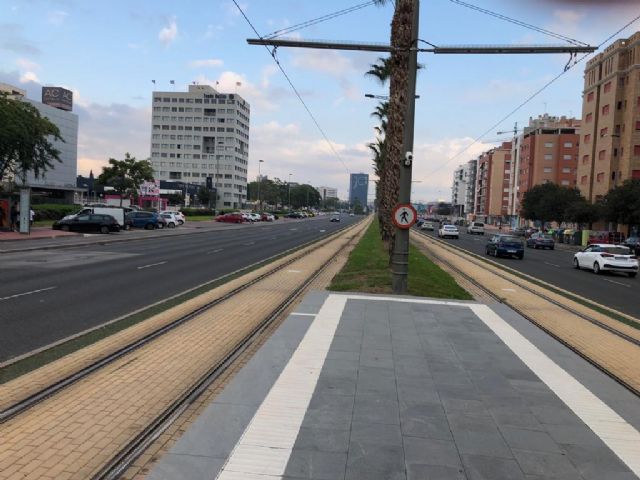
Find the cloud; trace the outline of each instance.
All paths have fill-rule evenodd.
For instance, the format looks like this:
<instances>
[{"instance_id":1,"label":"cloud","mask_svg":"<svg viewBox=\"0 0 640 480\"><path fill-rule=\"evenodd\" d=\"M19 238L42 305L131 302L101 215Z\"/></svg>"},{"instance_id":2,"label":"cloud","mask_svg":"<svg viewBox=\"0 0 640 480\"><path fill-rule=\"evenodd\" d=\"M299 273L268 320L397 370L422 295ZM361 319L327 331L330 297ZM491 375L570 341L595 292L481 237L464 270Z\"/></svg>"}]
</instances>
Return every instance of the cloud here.
<instances>
[{"instance_id":1,"label":"cloud","mask_svg":"<svg viewBox=\"0 0 640 480\"><path fill-rule=\"evenodd\" d=\"M167 48L176 38L178 33L178 29L175 16L169 20L169 25L161 29L158 35L160 42Z\"/></svg>"},{"instance_id":2,"label":"cloud","mask_svg":"<svg viewBox=\"0 0 640 480\"><path fill-rule=\"evenodd\" d=\"M236 5L232 2L227 2L223 4L224 11L229 15L235 17L241 15L241 13ZM249 7L247 3L242 3L238 2L238 5L243 12L247 13Z\"/></svg>"},{"instance_id":3,"label":"cloud","mask_svg":"<svg viewBox=\"0 0 640 480\"><path fill-rule=\"evenodd\" d=\"M201 60L196 60L189 62L189 66L192 68L215 67L220 67L224 64L223 60L219 59L205 59Z\"/></svg>"},{"instance_id":4,"label":"cloud","mask_svg":"<svg viewBox=\"0 0 640 480\"><path fill-rule=\"evenodd\" d=\"M322 73L339 78L339 77L356 72L352 58L346 56L336 51L330 50L312 50L301 52L296 50L293 56L292 64L296 67L308 70Z\"/></svg>"},{"instance_id":5,"label":"cloud","mask_svg":"<svg viewBox=\"0 0 640 480\"><path fill-rule=\"evenodd\" d=\"M203 40L207 40L211 39L216 38L219 36L220 32L224 30L224 26L218 25L209 24L203 36Z\"/></svg>"},{"instance_id":6,"label":"cloud","mask_svg":"<svg viewBox=\"0 0 640 480\"><path fill-rule=\"evenodd\" d=\"M40 68L40 66L36 63L27 59L21 58L16 59L16 64L21 68L25 70L35 70Z\"/></svg>"},{"instance_id":7,"label":"cloud","mask_svg":"<svg viewBox=\"0 0 640 480\"><path fill-rule=\"evenodd\" d=\"M230 71L225 71L215 80L201 74L194 79L196 83L200 84L209 85L221 92L233 93L237 93L247 100L252 107L257 107L263 110L274 110L278 107L272 96L262 88L258 87L247 79L244 75ZM236 85L239 81L240 86Z\"/></svg>"},{"instance_id":8,"label":"cloud","mask_svg":"<svg viewBox=\"0 0 640 480\"><path fill-rule=\"evenodd\" d=\"M24 83L33 82L40 83L40 81L35 73L30 71L28 71L23 73L20 77L20 83Z\"/></svg>"},{"instance_id":9,"label":"cloud","mask_svg":"<svg viewBox=\"0 0 640 480\"><path fill-rule=\"evenodd\" d=\"M25 39L22 34L23 27L16 24L4 23L0 23L0 50L4 50L21 55L37 55L41 53L41 50L33 43Z\"/></svg>"},{"instance_id":10,"label":"cloud","mask_svg":"<svg viewBox=\"0 0 640 480\"><path fill-rule=\"evenodd\" d=\"M47 17L49 23L58 26L62 25L66 19L69 13L59 10L58 11L54 11L49 13Z\"/></svg>"}]
</instances>

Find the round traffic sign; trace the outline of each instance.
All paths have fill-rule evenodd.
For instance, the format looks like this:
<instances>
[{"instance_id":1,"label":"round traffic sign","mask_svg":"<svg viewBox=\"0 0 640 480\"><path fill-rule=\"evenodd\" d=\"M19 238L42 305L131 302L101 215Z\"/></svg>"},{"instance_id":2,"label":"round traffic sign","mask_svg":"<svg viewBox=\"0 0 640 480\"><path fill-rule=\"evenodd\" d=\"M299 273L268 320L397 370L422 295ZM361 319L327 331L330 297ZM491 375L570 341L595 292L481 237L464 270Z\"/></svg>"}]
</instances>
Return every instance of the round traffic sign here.
<instances>
[{"instance_id":1,"label":"round traffic sign","mask_svg":"<svg viewBox=\"0 0 640 480\"><path fill-rule=\"evenodd\" d=\"M417 212L414 207L410 204L399 204L393 211L392 216L392 220L395 226L401 229L408 229L416 223L417 219Z\"/></svg>"}]
</instances>

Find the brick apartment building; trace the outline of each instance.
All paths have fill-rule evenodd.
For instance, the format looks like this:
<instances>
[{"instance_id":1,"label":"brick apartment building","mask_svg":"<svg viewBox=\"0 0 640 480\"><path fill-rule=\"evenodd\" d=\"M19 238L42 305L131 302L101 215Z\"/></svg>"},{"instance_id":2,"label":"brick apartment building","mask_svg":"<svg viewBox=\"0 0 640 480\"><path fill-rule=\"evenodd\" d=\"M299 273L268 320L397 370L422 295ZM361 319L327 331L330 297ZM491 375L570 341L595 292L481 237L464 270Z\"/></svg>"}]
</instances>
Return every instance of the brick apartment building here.
<instances>
[{"instance_id":1,"label":"brick apartment building","mask_svg":"<svg viewBox=\"0 0 640 480\"><path fill-rule=\"evenodd\" d=\"M509 189L511 178L512 142L505 142L500 146L485 152L478 157L477 163L474 213L477 219L493 224L508 213Z\"/></svg>"},{"instance_id":2,"label":"brick apartment building","mask_svg":"<svg viewBox=\"0 0 640 480\"><path fill-rule=\"evenodd\" d=\"M578 187L586 198L593 202L597 201L611 189L631 178L640 179L640 31L626 39L619 39L587 63L585 68L582 119L582 141L580 146L577 170Z\"/></svg>"}]
</instances>

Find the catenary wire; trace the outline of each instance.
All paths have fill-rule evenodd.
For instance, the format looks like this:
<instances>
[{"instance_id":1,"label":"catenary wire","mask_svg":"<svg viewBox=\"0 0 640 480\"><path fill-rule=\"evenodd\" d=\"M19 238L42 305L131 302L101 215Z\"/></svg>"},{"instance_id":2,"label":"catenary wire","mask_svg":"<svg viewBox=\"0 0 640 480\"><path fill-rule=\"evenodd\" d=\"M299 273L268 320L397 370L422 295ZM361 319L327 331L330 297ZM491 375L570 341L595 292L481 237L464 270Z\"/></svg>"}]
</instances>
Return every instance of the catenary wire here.
<instances>
[{"instance_id":1,"label":"catenary wire","mask_svg":"<svg viewBox=\"0 0 640 480\"><path fill-rule=\"evenodd\" d=\"M348 167L333 145L302 97L297 89L294 85L277 58L275 54L276 48L270 50L265 44L265 47L287 81L301 103L320 132L326 142L334 154L344 166L348 173L351 173ZM257 31L236 0L232 0L244 18L259 39L263 39L262 38Z\"/></svg>"},{"instance_id":2,"label":"catenary wire","mask_svg":"<svg viewBox=\"0 0 640 480\"><path fill-rule=\"evenodd\" d=\"M280 30L275 31L262 37L266 39L272 39L301 29L306 28L343 15L356 11L374 4L374 1L368 1L354 6L315 18Z\"/></svg>"},{"instance_id":3,"label":"catenary wire","mask_svg":"<svg viewBox=\"0 0 640 480\"><path fill-rule=\"evenodd\" d=\"M460 0L448 0L451 2L477 11L484 14L512 23L555 38L574 44L588 45L585 43L565 36L527 23L477 6Z\"/></svg>"},{"instance_id":4,"label":"catenary wire","mask_svg":"<svg viewBox=\"0 0 640 480\"><path fill-rule=\"evenodd\" d=\"M524 101L511 111L504 117L493 125L483 133L477 137L468 145L462 150L430 172L432 174L438 171L466 152L488 134L523 107L570 70L593 53L586 53L572 64L567 66L562 72L548 82L542 87L531 95ZM602 42L598 44L598 49L607 42L634 23L640 19L640 14Z\"/></svg>"}]
</instances>

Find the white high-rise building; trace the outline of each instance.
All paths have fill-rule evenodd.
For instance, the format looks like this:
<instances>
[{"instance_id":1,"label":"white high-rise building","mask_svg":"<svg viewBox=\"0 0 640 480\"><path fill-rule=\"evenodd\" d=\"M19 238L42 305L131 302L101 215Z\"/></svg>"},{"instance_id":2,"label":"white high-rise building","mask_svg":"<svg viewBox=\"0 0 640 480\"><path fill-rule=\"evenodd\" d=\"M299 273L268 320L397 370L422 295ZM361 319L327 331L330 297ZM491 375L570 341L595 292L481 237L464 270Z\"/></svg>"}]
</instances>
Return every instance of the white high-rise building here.
<instances>
[{"instance_id":1,"label":"white high-rise building","mask_svg":"<svg viewBox=\"0 0 640 480\"><path fill-rule=\"evenodd\" d=\"M242 208L247 198L247 174L249 154L250 105L238 94L220 93L209 85L189 85L188 92L153 92L152 109L151 162L156 179L200 185L206 185L208 176L217 191L216 209L229 208Z\"/></svg>"},{"instance_id":2,"label":"white high-rise building","mask_svg":"<svg viewBox=\"0 0 640 480\"><path fill-rule=\"evenodd\" d=\"M452 189L452 206L454 215L463 218L467 215L473 213L475 186L475 170L477 162L472 160L461 165L454 171Z\"/></svg>"}]
</instances>

